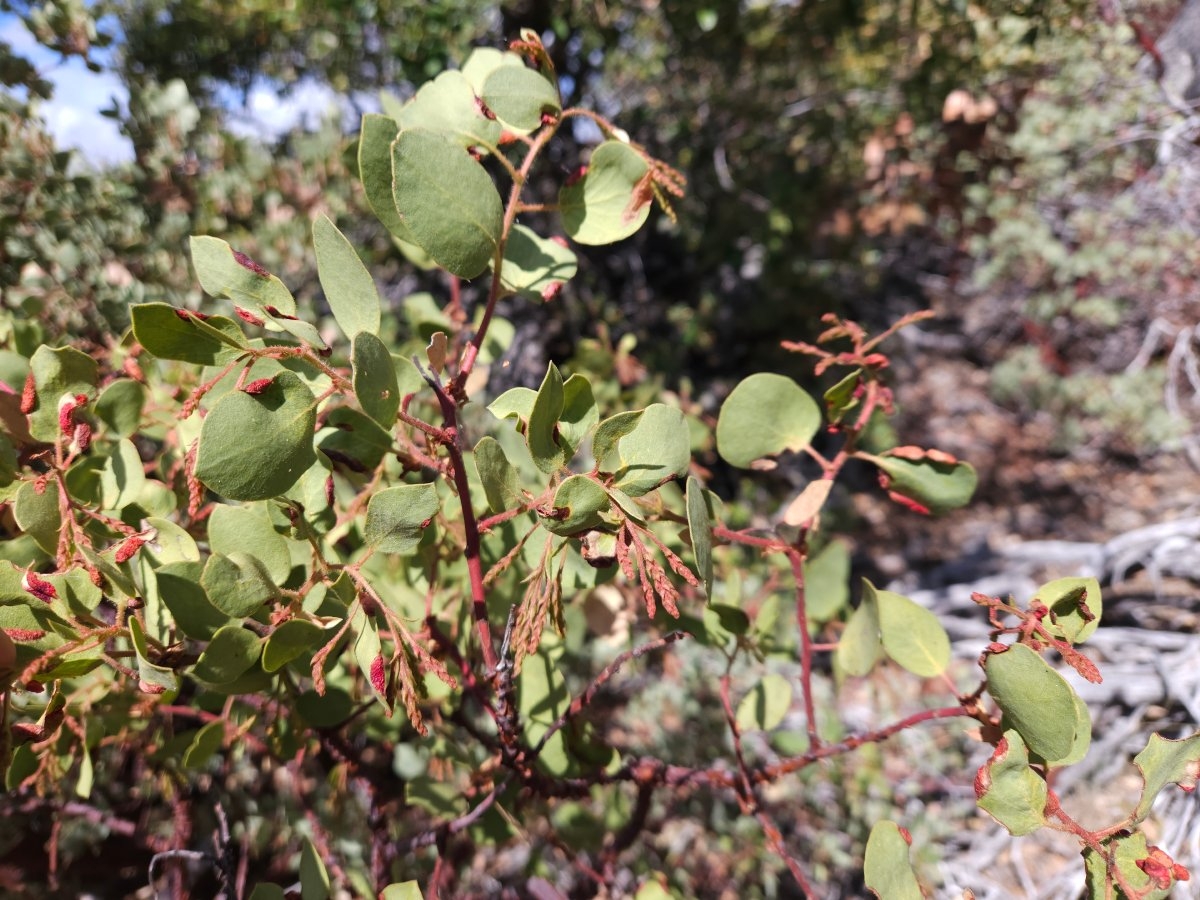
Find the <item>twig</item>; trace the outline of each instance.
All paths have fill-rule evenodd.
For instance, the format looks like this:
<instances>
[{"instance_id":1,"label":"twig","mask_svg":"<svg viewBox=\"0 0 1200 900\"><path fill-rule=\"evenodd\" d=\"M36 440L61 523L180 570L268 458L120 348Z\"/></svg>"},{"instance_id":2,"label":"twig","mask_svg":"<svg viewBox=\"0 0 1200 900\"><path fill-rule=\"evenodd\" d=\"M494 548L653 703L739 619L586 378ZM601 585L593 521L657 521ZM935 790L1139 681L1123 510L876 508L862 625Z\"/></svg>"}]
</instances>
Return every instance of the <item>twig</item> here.
<instances>
[{"instance_id":1,"label":"twig","mask_svg":"<svg viewBox=\"0 0 1200 900\"><path fill-rule=\"evenodd\" d=\"M591 702L597 692L628 662L667 646L688 636L685 632L675 631L661 638L623 653L614 659L580 695L574 698L568 709L553 722L533 749L532 756L536 758L550 739Z\"/></svg>"}]
</instances>

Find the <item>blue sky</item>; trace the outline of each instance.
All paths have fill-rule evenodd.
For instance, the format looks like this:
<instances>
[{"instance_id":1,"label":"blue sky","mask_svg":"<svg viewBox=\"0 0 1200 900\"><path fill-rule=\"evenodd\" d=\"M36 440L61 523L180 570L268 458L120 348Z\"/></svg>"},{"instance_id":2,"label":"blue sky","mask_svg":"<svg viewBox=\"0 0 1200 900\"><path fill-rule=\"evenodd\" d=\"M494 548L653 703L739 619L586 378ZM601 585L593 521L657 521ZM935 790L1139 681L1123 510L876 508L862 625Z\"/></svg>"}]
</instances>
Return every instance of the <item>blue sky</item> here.
<instances>
[{"instance_id":1,"label":"blue sky","mask_svg":"<svg viewBox=\"0 0 1200 900\"><path fill-rule=\"evenodd\" d=\"M100 114L100 110L111 107L114 98L123 108L129 97L120 80L107 72L90 72L79 58L64 60L37 43L17 16L0 14L0 42L8 43L16 53L29 59L55 87L53 98L38 105L38 112L60 148L75 148L90 165L102 166L124 162L132 158L132 147L120 133L116 123ZM288 98L280 98L269 84L258 84L251 89L245 110L231 108L228 126L235 133L276 137L298 125L315 126L331 106L339 102L331 88L312 82L295 85Z\"/></svg>"},{"instance_id":2,"label":"blue sky","mask_svg":"<svg viewBox=\"0 0 1200 900\"><path fill-rule=\"evenodd\" d=\"M16 16L0 16L0 40L12 46L14 52L29 59L46 79L56 84L53 98L40 104L38 111L60 147L79 149L90 163L101 165L124 161L132 158L132 150L127 140L121 136L115 122L100 115L100 110L111 105L114 96L122 105L127 101L127 93L117 79L105 73L91 73L77 57L62 62L58 56L40 45Z\"/></svg>"}]
</instances>

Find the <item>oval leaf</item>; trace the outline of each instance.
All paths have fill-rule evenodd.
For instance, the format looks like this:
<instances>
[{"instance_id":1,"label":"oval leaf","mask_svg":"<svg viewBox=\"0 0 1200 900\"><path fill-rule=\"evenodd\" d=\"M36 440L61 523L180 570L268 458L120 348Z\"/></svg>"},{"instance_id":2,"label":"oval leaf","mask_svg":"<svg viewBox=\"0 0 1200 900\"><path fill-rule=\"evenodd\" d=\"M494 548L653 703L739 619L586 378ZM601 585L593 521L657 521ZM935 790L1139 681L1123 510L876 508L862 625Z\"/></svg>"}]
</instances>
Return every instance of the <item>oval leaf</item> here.
<instances>
[{"instance_id":1,"label":"oval leaf","mask_svg":"<svg viewBox=\"0 0 1200 900\"><path fill-rule=\"evenodd\" d=\"M265 505L233 506L221 504L214 506L208 521L208 535L209 548L213 553L231 556L237 552L253 557L261 565L273 583L282 584L290 576L292 564L287 542L275 529Z\"/></svg>"},{"instance_id":2,"label":"oval leaf","mask_svg":"<svg viewBox=\"0 0 1200 900\"><path fill-rule=\"evenodd\" d=\"M966 505L973 495L978 478L973 467L964 462L941 458L942 454L919 456L915 454L896 456L897 450L914 450L918 448L898 448L882 456L860 455L871 460L884 473L883 486L893 494L913 502L905 504L922 512L940 513ZM931 451L920 451L927 454Z\"/></svg>"},{"instance_id":3,"label":"oval leaf","mask_svg":"<svg viewBox=\"0 0 1200 900\"><path fill-rule=\"evenodd\" d=\"M834 540L804 562L803 569L806 593L806 614L811 621L825 622L836 618L850 601L849 581L851 566L850 546L843 540Z\"/></svg>"},{"instance_id":4,"label":"oval leaf","mask_svg":"<svg viewBox=\"0 0 1200 900\"><path fill-rule=\"evenodd\" d=\"M252 556L239 552L229 555L215 554L207 560L201 578L201 584L211 604L225 614L233 618L243 618L254 613L276 595L276 589L262 564Z\"/></svg>"},{"instance_id":5,"label":"oval leaf","mask_svg":"<svg viewBox=\"0 0 1200 900\"><path fill-rule=\"evenodd\" d=\"M194 316L188 315L181 316L175 308L164 303L135 304L130 311L134 336L147 352L160 359L176 360L201 365L220 365L236 357L246 346L245 336L236 322L221 316L212 316L202 322Z\"/></svg>"},{"instance_id":6,"label":"oval leaf","mask_svg":"<svg viewBox=\"0 0 1200 900\"><path fill-rule=\"evenodd\" d=\"M740 702L736 714L736 721L742 731L756 730L771 731L781 724L791 705L793 693L792 684L780 674L771 673L763 677Z\"/></svg>"},{"instance_id":7,"label":"oval leaf","mask_svg":"<svg viewBox=\"0 0 1200 900\"><path fill-rule=\"evenodd\" d=\"M859 605L850 616L838 641L835 653L836 667L849 676L866 676L874 667L879 658L881 647L877 610L873 603L866 602L864 597L864 602Z\"/></svg>"},{"instance_id":8,"label":"oval leaf","mask_svg":"<svg viewBox=\"0 0 1200 900\"><path fill-rule=\"evenodd\" d=\"M647 219L652 196L649 165L640 154L623 141L609 140L599 145L593 152L585 174L576 181L563 187L559 193L559 204L564 228L570 237L581 244L600 245L616 242L634 234Z\"/></svg>"},{"instance_id":9,"label":"oval leaf","mask_svg":"<svg viewBox=\"0 0 1200 900\"><path fill-rule=\"evenodd\" d=\"M712 541L712 523L713 519L710 499L698 480L690 475L687 479L685 502L688 524L689 538L696 562L697 570L701 577L705 586L706 596L712 597L713 572Z\"/></svg>"},{"instance_id":10,"label":"oval leaf","mask_svg":"<svg viewBox=\"0 0 1200 900\"><path fill-rule=\"evenodd\" d=\"M577 270L577 257L569 248L553 240L543 238L525 226L516 223L510 232L505 248L501 272L501 283L505 291L519 294L534 299L552 299L563 284L573 278Z\"/></svg>"},{"instance_id":11,"label":"oval leaf","mask_svg":"<svg viewBox=\"0 0 1200 900\"><path fill-rule=\"evenodd\" d=\"M1045 824L1044 812L1048 791L1046 780L1030 768L1028 751L1018 732L1010 729L1004 733L992 756L979 770L975 782L978 805L1014 836L1020 836L1034 832Z\"/></svg>"},{"instance_id":12,"label":"oval leaf","mask_svg":"<svg viewBox=\"0 0 1200 900\"><path fill-rule=\"evenodd\" d=\"M1102 609L1102 596L1099 581L1094 578L1069 577L1057 579L1041 586L1035 594L1036 599L1049 608L1052 614L1042 621L1048 632L1073 643L1081 643L1091 636L1099 625Z\"/></svg>"},{"instance_id":13,"label":"oval leaf","mask_svg":"<svg viewBox=\"0 0 1200 900\"><path fill-rule=\"evenodd\" d=\"M438 512L439 503L435 486L431 484L402 485L376 492L368 503L364 537L369 546L386 553L406 554L415 551L420 542L423 530Z\"/></svg>"},{"instance_id":14,"label":"oval leaf","mask_svg":"<svg viewBox=\"0 0 1200 900\"><path fill-rule=\"evenodd\" d=\"M272 318L277 314L294 317L297 310L294 298L280 280L243 254L235 251L225 241L209 236L191 236L190 243L192 262L202 287L210 296L227 298L235 304ZM267 307L274 309L276 313L268 312Z\"/></svg>"},{"instance_id":15,"label":"oval leaf","mask_svg":"<svg viewBox=\"0 0 1200 900\"><path fill-rule=\"evenodd\" d=\"M1138 822L1148 815L1159 792L1169 784L1176 784L1188 790L1195 790L1200 772L1200 733L1178 740L1165 739L1156 734L1151 735L1146 747L1133 759L1144 780L1144 789L1135 814Z\"/></svg>"},{"instance_id":16,"label":"oval leaf","mask_svg":"<svg viewBox=\"0 0 1200 900\"><path fill-rule=\"evenodd\" d=\"M462 72L450 70L425 83L410 100L401 107L397 114L397 121L401 129L422 129L441 134L463 148L474 147L491 151L498 145L503 128L500 122L485 116L477 101L475 90Z\"/></svg>"},{"instance_id":17,"label":"oval leaf","mask_svg":"<svg viewBox=\"0 0 1200 900\"><path fill-rule=\"evenodd\" d=\"M278 626L267 639L264 646L262 661L263 669L268 672L274 672L301 656L309 649L316 646L326 632L318 624L301 619L291 619Z\"/></svg>"},{"instance_id":18,"label":"oval leaf","mask_svg":"<svg viewBox=\"0 0 1200 900\"><path fill-rule=\"evenodd\" d=\"M633 427L615 440L615 446L599 464L599 471L614 474L613 486L632 497L644 496L667 480L686 474L691 461L690 434L685 417L679 409L661 404L653 404L642 411L614 416L598 427L594 447L604 440L610 447L609 439L631 422ZM603 435L600 430L610 425Z\"/></svg>"},{"instance_id":19,"label":"oval leaf","mask_svg":"<svg viewBox=\"0 0 1200 900\"><path fill-rule=\"evenodd\" d=\"M538 128L542 123L543 114L557 115L561 110L561 103L556 89L553 84L537 71L523 67L501 65L493 70L484 83L481 98L492 113L513 131L528 133Z\"/></svg>"},{"instance_id":20,"label":"oval leaf","mask_svg":"<svg viewBox=\"0 0 1200 900\"><path fill-rule=\"evenodd\" d=\"M394 119L378 114L365 114L362 119L358 149L359 174L368 204L381 223L393 236L402 241L413 243L413 236L397 210L393 189L392 156L392 145L399 133L399 125Z\"/></svg>"},{"instance_id":21,"label":"oval leaf","mask_svg":"<svg viewBox=\"0 0 1200 900\"><path fill-rule=\"evenodd\" d=\"M229 684L248 671L258 661L261 651L261 641L254 633L237 624L230 624L218 629L190 673L198 680L216 686Z\"/></svg>"},{"instance_id":22,"label":"oval leaf","mask_svg":"<svg viewBox=\"0 0 1200 900\"><path fill-rule=\"evenodd\" d=\"M882 821L873 826L866 846L864 862L864 884L880 900L923 900L923 894L911 865L909 842L895 823L888 821Z\"/></svg>"},{"instance_id":23,"label":"oval leaf","mask_svg":"<svg viewBox=\"0 0 1200 900\"><path fill-rule=\"evenodd\" d=\"M498 441L488 435L479 440L474 450L474 460L491 510L496 513L521 505L523 501L516 470L512 466Z\"/></svg>"},{"instance_id":24,"label":"oval leaf","mask_svg":"<svg viewBox=\"0 0 1200 900\"><path fill-rule=\"evenodd\" d=\"M1045 662L1042 657L1025 645L1017 644L1000 653L989 653L984 664L988 690L1000 708L1009 724L1019 732L1027 747L1043 759L1055 760L1067 757L1072 749L1075 737L1075 694L1066 681Z\"/></svg>"},{"instance_id":25,"label":"oval leaf","mask_svg":"<svg viewBox=\"0 0 1200 900\"><path fill-rule=\"evenodd\" d=\"M396 207L416 242L444 269L463 278L472 278L484 271L495 256L503 222L503 205L490 176L461 146L440 134L422 130L402 131L393 145L393 189Z\"/></svg>"},{"instance_id":26,"label":"oval leaf","mask_svg":"<svg viewBox=\"0 0 1200 900\"><path fill-rule=\"evenodd\" d=\"M872 584L864 579L863 584L864 596L870 592L877 607L882 647L887 655L908 671L925 678L933 677L944 672L949 663L951 650L949 638L944 628L933 613L908 598L896 593L876 590Z\"/></svg>"},{"instance_id":27,"label":"oval leaf","mask_svg":"<svg viewBox=\"0 0 1200 900\"><path fill-rule=\"evenodd\" d=\"M316 419L315 400L311 392L295 374L286 371L278 374L257 395L232 390L213 406L202 425L195 467L196 477L215 492L230 499L246 501L266 499L284 494L316 460L312 444ZM247 441L247 435L255 435L254 441Z\"/></svg>"},{"instance_id":28,"label":"oval leaf","mask_svg":"<svg viewBox=\"0 0 1200 900\"><path fill-rule=\"evenodd\" d=\"M809 444L821 424L820 410L816 402L791 379L773 373L757 373L739 383L726 399L721 408L716 433L718 452L729 464L747 469L755 460L787 451L797 452Z\"/></svg>"},{"instance_id":29,"label":"oval leaf","mask_svg":"<svg viewBox=\"0 0 1200 900\"><path fill-rule=\"evenodd\" d=\"M609 509L612 501L604 488L591 478L583 475L573 475L562 482L554 496L555 518L544 518L541 523L548 531L560 535L569 535L601 525L601 513Z\"/></svg>"},{"instance_id":30,"label":"oval leaf","mask_svg":"<svg viewBox=\"0 0 1200 900\"><path fill-rule=\"evenodd\" d=\"M52 348L44 345L38 347L29 360L36 391L36 404L29 418L30 434L35 440L52 443L60 436L59 403L62 396L83 394L90 398L94 397L98 371L98 365L95 359L73 347Z\"/></svg>"},{"instance_id":31,"label":"oval leaf","mask_svg":"<svg viewBox=\"0 0 1200 900\"><path fill-rule=\"evenodd\" d=\"M394 362L386 346L376 335L366 331L361 331L353 337L351 359L355 394L363 411L383 427L390 430L395 424L398 410L402 401Z\"/></svg>"},{"instance_id":32,"label":"oval leaf","mask_svg":"<svg viewBox=\"0 0 1200 900\"><path fill-rule=\"evenodd\" d=\"M374 281L351 244L327 216L320 214L313 222L313 238L319 278L332 312L340 328L350 339L360 332L377 334L380 326L381 303Z\"/></svg>"}]
</instances>

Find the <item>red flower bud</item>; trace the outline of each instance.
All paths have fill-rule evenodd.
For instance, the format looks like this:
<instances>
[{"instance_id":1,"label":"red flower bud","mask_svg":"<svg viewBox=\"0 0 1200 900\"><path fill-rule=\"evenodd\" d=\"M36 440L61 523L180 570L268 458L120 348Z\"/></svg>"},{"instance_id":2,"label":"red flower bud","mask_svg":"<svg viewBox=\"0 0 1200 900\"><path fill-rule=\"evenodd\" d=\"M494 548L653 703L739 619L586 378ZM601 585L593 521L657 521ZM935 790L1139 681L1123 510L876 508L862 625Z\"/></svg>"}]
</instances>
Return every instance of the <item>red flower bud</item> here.
<instances>
[{"instance_id":1,"label":"red flower bud","mask_svg":"<svg viewBox=\"0 0 1200 900\"><path fill-rule=\"evenodd\" d=\"M382 655L378 653L372 662L369 675L371 684L377 693L384 696L386 689L386 675L385 662Z\"/></svg>"},{"instance_id":2,"label":"red flower bud","mask_svg":"<svg viewBox=\"0 0 1200 900\"><path fill-rule=\"evenodd\" d=\"M90 425L86 422L80 422L75 424L73 439L80 453L86 453L90 447L92 436L92 430Z\"/></svg>"},{"instance_id":3,"label":"red flower bud","mask_svg":"<svg viewBox=\"0 0 1200 900\"><path fill-rule=\"evenodd\" d=\"M35 641L41 639L47 633L43 630L15 628L3 629L7 635L14 640L25 641Z\"/></svg>"},{"instance_id":4,"label":"red flower bud","mask_svg":"<svg viewBox=\"0 0 1200 900\"><path fill-rule=\"evenodd\" d=\"M251 382L242 388L244 393L252 395L258 395L262 393L271 385L273 378L263 378Z\"/></svg>"},{"instance_id":5,"label":"red flower bud","mask_svg":"<svg viewBox=\"0 0 1200 900\"><path fill-rule=\"evenodd\" d=\"M21 398L20 405L20 412L25 415L30 414L34 409L36 402L36 387L34 377L32 371L27 374Z\"/></svg>"},{"instance_id":6,"label":"red flower bud","mask_svg":"<svg viewBox=\"0 0 1200 900\"><path fill-rule=\"evenodd\" d=\"M22 578L22 588L44 602L48 603L57 598L57 590L53 584L41 578L31 569L26 571Z\"/></svg>"},{"instance_id":7,"label":"red flower bud","mask_svg":"<svg viewBox=\"0 0 1200 900\"><path fill-rule=\"evenodd\" d=\"M145 543L145 539L139 535L134 535L125 539L117 548L114 554L114 557L117 563L124 563L134 556L143 545Z\"/></svg>"}]
</instances>

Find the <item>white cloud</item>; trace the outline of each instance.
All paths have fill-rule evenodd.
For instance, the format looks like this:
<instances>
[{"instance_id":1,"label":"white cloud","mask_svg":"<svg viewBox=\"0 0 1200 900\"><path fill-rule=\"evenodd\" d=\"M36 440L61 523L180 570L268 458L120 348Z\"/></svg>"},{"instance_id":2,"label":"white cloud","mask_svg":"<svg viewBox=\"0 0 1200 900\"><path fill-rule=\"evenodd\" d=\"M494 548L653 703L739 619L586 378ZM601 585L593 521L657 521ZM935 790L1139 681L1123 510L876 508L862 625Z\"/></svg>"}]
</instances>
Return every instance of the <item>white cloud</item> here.
<instances>
[{"instance_id":1,"label":"white cloud","mask_svg":"<svg viewBox=\"0 0 1200 900\"><path fill-rule=\"evenodd\" d=\"M59 147L78 150L83 158L92 165L101 166L132 160L132 147L127 139L121 135L115 121L100 115L100 110L111 106L114 96L121 105L127 103L128 95L123 85L111 74L90 72L79 58L73 57L65 61L38 43L19 20L14 17L0 24L0 40L9 44L15 52L28 58L46 79L55 85L52 99L41 103L35 108Z\"/></svg>"}]
</instances>

